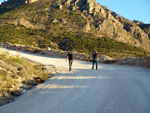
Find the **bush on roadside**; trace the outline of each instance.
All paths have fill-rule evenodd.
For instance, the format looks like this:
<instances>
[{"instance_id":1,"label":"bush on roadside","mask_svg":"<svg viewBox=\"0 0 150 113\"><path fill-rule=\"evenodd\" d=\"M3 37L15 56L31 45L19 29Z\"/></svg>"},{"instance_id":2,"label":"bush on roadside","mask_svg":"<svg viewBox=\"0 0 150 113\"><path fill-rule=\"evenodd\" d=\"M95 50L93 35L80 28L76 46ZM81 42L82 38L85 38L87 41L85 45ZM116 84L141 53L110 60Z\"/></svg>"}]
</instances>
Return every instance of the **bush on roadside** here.
<instances>
[{"instance_id":1,"label":"bush on roadside","mask_svg":"<svg viewBox=\"0 0 150 113\"><path fill-rule=\"evenodd\" d=\"M0 90L2 90L2 88L7 87L12 87L10 86L14 83L14 79L10 77L7 71L3 69L0 69Z\"/></svg>"}]
</instances>

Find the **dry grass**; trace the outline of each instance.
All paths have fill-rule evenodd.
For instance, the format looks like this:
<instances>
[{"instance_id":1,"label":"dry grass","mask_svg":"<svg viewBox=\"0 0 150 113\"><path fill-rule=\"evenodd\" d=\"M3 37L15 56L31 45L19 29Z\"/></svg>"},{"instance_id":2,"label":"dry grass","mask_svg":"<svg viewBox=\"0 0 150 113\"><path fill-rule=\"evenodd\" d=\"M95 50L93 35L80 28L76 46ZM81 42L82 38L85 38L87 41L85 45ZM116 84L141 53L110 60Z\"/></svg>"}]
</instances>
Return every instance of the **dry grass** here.
<instances>
[{"instance_id":1,"label":"dry grass","mask_svg":"<svg viewBox=\"0 0 150 113\"><path fill-rule=\"evenodd\" d=\"M11 56L9 53L9 51L1 52L0 50L1 55L0 56L0 60L1 60L9 64L14 65L12 64L16 63L26 66L30 66L31 65L29 61L23 58L18 57L20 56L20 54L19 52L17 56Z\"/></svg>"},{"instance_id":2,"label":"dry grass","mask_svg":"<svg viewBox=\"0 0 150 113\"><path fill-rule=\"evenodd\" d=\"M13 56L9 55L9 51L5 52L0 52L0 67L3 69L0 69L0 94L5 88L8 89L12 87L12 85L16 84L14 82L14 81L19 78L23 78L22 79L21 83L22 82L24 81L22 80L28 80L25 82L24 83L28 85L28 87L32 87L33 85L38 84L35 82L37 81L33 79L36 77L38 77L40 81L40 82L44 82L48 77L49 79L49 75L44 71L46 70L44 70L42 65L38 65L35 63L33 63L23 58L21 58L20 59L19 54L17 56Z\"/></svg>"},{"instance_id":3,"label":"dry grass","mask_svg":"<svg viewBox=\"0 0 150 113\"><path fill-rule=\"evenodd\" d=\"M10 64L3 62L4 63L0 63L0 67L1 67L7 70L8 71L9 71L14 75L11 75L15 78L17 78L17 68L16 68Z\"/></svg>"},{"instance_id":4,"label":"dry grass","mask_svg":"<svg viewBox=\"0 0 150 113\"><path fill-rule=\"evenodd\" d=\"M0 69L0 91L2 88L11 87L14 82L14 81L8 74L8 72L2 69Z\"/></svg>"}]
</instances>

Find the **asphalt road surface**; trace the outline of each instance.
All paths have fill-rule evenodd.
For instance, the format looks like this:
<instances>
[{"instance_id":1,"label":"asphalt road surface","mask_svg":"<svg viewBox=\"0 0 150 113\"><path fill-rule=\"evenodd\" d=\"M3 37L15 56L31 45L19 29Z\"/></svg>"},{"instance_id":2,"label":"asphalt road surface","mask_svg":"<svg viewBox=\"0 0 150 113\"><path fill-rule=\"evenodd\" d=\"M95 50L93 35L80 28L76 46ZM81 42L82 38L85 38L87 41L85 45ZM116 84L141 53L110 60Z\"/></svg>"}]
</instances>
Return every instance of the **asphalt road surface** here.
<instances>
[{"instance_id":1,"label":"asphalt road surface","mask_svg":"<svg viewBox=\"0 0 150 113\"><path fill-rule=\"evenodd\" d=\"M21 56L40 63L47 65L55 65L59 72L59 74L49 79L44 83L36 86L22 95L22 96L18 97L15 101L1 107L0 108L0 113L150 113L150 70L144 68L131 66L111 65L102 64L98 64L98 70L91 70L92 63L82 61L74 60L72 70L70 73L68 70L68 62L65 62L65 58L56 58L42 55L27 53L23 52L25 53L21 53ZM11 54L19 54L14 51L10 51Z\"/></svg>"}]
</instances>

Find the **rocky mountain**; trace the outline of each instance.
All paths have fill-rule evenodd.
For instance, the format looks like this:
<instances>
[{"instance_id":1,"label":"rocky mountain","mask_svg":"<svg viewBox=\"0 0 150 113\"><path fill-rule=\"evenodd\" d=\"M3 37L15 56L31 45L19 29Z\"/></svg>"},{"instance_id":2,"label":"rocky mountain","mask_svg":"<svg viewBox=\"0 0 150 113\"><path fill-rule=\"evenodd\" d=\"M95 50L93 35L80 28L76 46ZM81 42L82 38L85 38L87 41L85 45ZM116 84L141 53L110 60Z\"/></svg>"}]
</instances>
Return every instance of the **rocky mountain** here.
<instances>
[{"instance_id":1,"label":"rocky mountain","mask_svg":"<svg viewBox=\"0 0 150 113\"><path fill-rule=\"evenodd\" d=\"M140 24L146 24L144 22L136 20L133 20L133 22L139 25Z\"/></svg>"},{"instance_id":2,"label":"rocky mountain","mask_svg":"<svg viewBox=\"0 0 150 113\"><path fill-rule=\"evenodd\" d=\"M150 40L150 24L140 24L139 26L143 31L144 29L144 31L149 37Z\"/></svg>"},{"instance_id":3,"label":"rocky mountain","mask_svg":"<svg viewBox=\"0 0 150 113\"><path fill-rule=\"evenodd\" d=\"M58 36L66 32L72 32L70 33L76 35L85 34L92 34L93 37L106 37L112 39L116 41L125 43L134 46L141 48L142 48L147 51L150 52L150 25L147 25L141 22L135 21L131 21L119 15L108 8L97 3L96 0L32 0L8 0L8 1L1 4L0 18L1 22L1 26L8 24L12 24L16 25L19 30L19 26L22 25L28 28L45 30L47 32L44 34L52 34L53 31L53 35ZM61 43L61 41L66 42L66 40L62 40L56 43Z\"/></svg>"}]
</instances>

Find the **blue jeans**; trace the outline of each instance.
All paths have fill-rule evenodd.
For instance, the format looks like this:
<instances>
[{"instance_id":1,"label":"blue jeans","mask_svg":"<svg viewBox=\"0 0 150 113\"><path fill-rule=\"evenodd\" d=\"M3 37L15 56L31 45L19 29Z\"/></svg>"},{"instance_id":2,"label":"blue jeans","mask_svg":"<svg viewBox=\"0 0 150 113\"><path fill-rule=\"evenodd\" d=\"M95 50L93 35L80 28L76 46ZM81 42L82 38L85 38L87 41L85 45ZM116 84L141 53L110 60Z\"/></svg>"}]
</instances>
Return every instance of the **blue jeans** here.
<instances>
[{"instance_id":1,"label":"blue jeans","mask_svg":"<svg viewBox=\"0 0 150 113\"><path fill-rule=\"evenodd\" d=\"M93 60L93 64L92 69L94 69L94 63L96 63L96 70L98 68L97 63L98 65L98 61L97 60Z\"/></svg>"}]
</instances>

